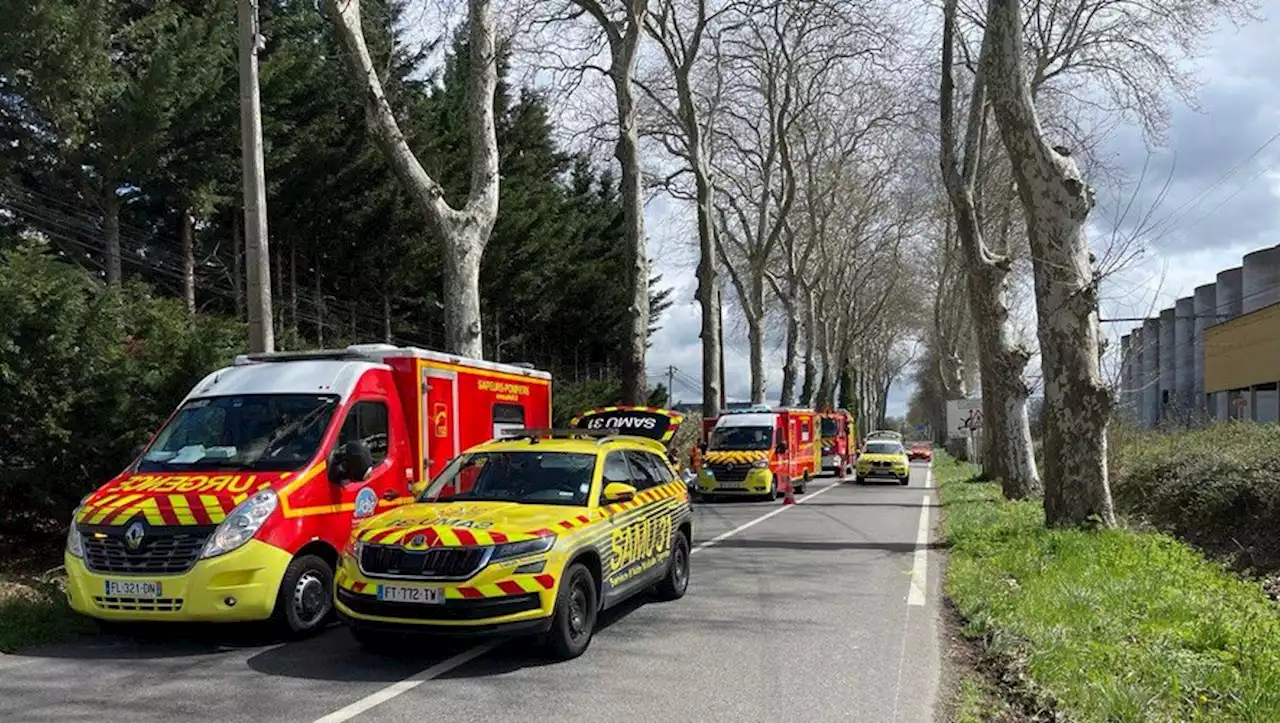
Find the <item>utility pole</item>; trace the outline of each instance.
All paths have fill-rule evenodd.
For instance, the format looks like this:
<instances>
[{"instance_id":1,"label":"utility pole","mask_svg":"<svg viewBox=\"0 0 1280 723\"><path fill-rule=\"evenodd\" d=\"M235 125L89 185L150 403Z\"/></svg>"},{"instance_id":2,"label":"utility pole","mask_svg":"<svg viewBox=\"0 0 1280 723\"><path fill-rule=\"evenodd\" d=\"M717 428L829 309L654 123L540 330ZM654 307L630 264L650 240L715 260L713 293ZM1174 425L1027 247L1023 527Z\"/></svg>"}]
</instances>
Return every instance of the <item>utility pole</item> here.
<instances>
[{"instance_id":1,"label":"utility pole","mask_svg":"<svg viewBox=\"0 0 1280 723\"><path fill-rule=\"evenodd\" d=\"M674 404L674 376L677 368L673 365L669 365L667 379L668 379L667 388L667 396L668 394L667 406L671 408Z\"/></svg>"},{"instance_id":2,"label":"utility pole","mask_svg":"<svg viewBox=\"0 0 1280 723\"><path fill-rule=\"evenodd\" d=\"M249 339L249 350L257 353L274 351L270 263L267 227L262 130L258 75L258 53L263 43L258 24L258 0L238 0L239 50L239 81L240 85L242 162Z\"/></svg>"}]
</instances>

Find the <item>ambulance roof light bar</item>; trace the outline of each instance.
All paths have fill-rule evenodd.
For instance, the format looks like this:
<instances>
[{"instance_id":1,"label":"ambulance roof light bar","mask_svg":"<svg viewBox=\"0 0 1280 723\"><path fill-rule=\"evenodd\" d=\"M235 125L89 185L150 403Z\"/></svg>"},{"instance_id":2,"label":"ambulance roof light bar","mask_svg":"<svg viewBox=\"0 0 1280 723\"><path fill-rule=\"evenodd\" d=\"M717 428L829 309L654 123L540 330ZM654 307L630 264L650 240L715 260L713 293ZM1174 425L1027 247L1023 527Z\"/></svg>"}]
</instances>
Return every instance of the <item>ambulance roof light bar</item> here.
<instances>
[{"instance_id":1,"label":"ambulance roof light bar","mask_svg":"<svg viewBox=\"0 0 1280 723\"><path fill-rule=\"evenodd\" d=\"M528 429L517 429L504 432L502 436L505 439L528 439L531 443L536 444L542 439L566 439L587 437L596 438L598 442L603 441L608 438L618 436L617 429L566 429L544 428L530 428Z\"/></svg>"}]
</instances>

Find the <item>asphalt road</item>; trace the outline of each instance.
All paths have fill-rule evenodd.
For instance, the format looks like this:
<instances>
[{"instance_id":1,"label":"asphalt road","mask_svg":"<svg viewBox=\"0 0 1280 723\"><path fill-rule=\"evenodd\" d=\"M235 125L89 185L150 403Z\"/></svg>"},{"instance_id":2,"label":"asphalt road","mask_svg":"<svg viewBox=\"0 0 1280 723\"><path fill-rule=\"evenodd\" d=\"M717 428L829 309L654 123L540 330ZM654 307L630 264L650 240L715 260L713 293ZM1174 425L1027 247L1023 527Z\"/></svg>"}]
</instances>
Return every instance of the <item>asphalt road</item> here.
<instances>
[{"instance_id":1,"label":"asphalt road","mask_svg":"<svg viewBox=\"0 0 1280 723\"><path fill-rule=\"evenodd\" d=\"M602 616L604 625L583 657L566 663L547 664L517 642L441 645L391 658L362 653L340 627L303 642L264 644L257 630L222 627L166 629L139 637L110 637L0 657L0 720L20 722L117 721L144 723L187 720L311 722L372 721L629 721L932 721L940 674L938 553L928 550L937 515L928 466L913 466L911 485L858 487L818 479L796 507L720 500L697 505L690 591L682 600L665 604L638 599Z\"/></svg>"}]
</instances>

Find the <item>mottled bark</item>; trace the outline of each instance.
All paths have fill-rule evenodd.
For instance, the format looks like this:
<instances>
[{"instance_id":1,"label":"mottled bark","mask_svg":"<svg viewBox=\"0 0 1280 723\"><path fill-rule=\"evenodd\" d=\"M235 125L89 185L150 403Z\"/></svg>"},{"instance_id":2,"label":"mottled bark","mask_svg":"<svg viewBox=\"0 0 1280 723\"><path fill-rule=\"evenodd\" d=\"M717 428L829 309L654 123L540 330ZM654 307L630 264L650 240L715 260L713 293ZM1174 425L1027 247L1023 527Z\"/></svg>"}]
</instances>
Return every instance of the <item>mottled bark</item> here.
<instances>
[{"instance_id":1,"label":"mottled bark","mask_svg":"<svg viewBox=\"0 0 1280 723\"><path fill-rule=\"evenodd\" d=\"M404 137L383 88L362 32L359 0L326 0L324 6L343 48L351 75L363 92L366 110L377 142L400 181L424 215L429 227L439 236L445 246L444 301L445 344L451 352L478 359L483 355L478 283L481 259L497 215L500 183L493 101L497 80L496 52L491 0L468 0L469 13L467 22L471 67L467 91L467 120L472 149L468 198L460 209L452 208L444 198L443 188L426 172ZM647 316L647 273L645 310Z\"/></svg>"},{"instance_id":2,"label":"mottled bark","mask_svg":"<svg viewBox=\"0 0 1280 723\"><path fill-rule=\"evenodd\" d=\"M120 211L120 204L115 183L107 183L103 199L103 227L105 250L106 280L109 285L118 286L122 283L122 260L119 217Z\"/></svg>"},{"instance_id":3,"label":"mottled bark","mask_svg":"<svg viewBox=\"0 0 1280 723\"><path fill-rule=\"evenodd\" d=\"M194 314L196 309L195 284L194 237L194 216L190 208L184 208L180 215L180 237L182 260L182 275L184 299L188 312Z\"/></svg>"},{"instance_id":4,"label":"mottled bark","mask_svg":"<svg viewBox=\"0 0 1280 723\"><path fill-rule=\"evenodd\" d=\"M989 476L999 479L1006 497L1019 500L1039 493L1040 481L1034 460L1027 409L1030 390L1022 377L1030 353L1016 344L1009 317L1007 298L1009 258L994 253L985 245L974 200L974 185L982 155L986 122L984 58L990 53L991 36L984 38L967 117L962 164L957 159L954 107L954 87L951 73L956 19L956 0L945 1L941 89L941 170L955 219L955 227L967 268L967 294L978 343L978 356L983 396L983 469Z\"/></svg>"},{"instance_id":5,"label":"mottled bark","mask_svg":"<svg viewBox=\"0 0 1280 723\"><path fill-rule=\"evenodd\" d=\"M803 299L804 305L804 373L801 396L801 403L805 406L815 406L815 398L818 372L815 345L817 333L815 327L815 308L814 295L811 289L807 289Z\"/></svg>"},{"instance_id":6,"label":"mottled bark","mask_svg":"<svg viewBox=\"0 0 1280 723\"><path fill-rule=\"evenodd\" d=\"M1018 0L990 0L988 5L986 66L992 106L1012 168L1027 222L1034 271L1038 327L1045 392L1045 430L1044 449L1046 522L1050 525L1115 524L1107 471L1107 427L1112 399L1101 377L1097 288L1084 227L1094 203L1093 191L1084 181L1068 149L1052 147L1044 135L1031 94L1023 52L1022 11Z\"/></svg>"},{"instance_id":7,"label":"mottled bark","mask_svg":"<svg viewBox=\"0 0 1280 723\"><path fill-rule=\"evenodd\" d=\"M795 405L795 392L797 372L797 360L798 338L800 331L800 326L797 313L793 305L787 305L787 320L783 372L780 395L780 405L786 407Z\"/></svg>"}]
</instances>

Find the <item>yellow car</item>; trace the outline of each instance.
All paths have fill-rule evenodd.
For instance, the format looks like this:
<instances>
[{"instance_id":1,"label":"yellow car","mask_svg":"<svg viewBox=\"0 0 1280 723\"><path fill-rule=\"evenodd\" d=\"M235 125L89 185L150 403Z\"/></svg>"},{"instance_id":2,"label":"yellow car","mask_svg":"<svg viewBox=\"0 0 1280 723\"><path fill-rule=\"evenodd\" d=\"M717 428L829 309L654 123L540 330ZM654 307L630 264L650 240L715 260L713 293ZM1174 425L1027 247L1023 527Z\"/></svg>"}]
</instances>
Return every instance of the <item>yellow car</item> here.
<instances>
[{"instance_id":1,"label":"yellow car","mask_svg":"<svg viewBox=\"0 0 1280 723\"><path fill-rule=\"evenodd\" d=\"M907 453L901 442L890 439L876 439L867 442L857 460L856 467L855 483L862 484L874 481L890 481L906 486L909 481L909 462Z\"/></svg>"},{"instance_id":2,"label":"yellow car","mask_svg":"<svg viewBox=\"0 0 1280 723\"><path fill-rule=\"evenodd\" d=\"M687 487L675 476L660 441L611 433L543 430L477 445L450 463L414 503L367 519L355 527L334 575L337 613L360 644L373 648L391 647L406 631L445 634L536 634L552 656L563 660L579 656L588 647L600 612L640 592L652 589L664 600L682 598L688 586L692 515Z\"/></svg>"}]
</instances>

